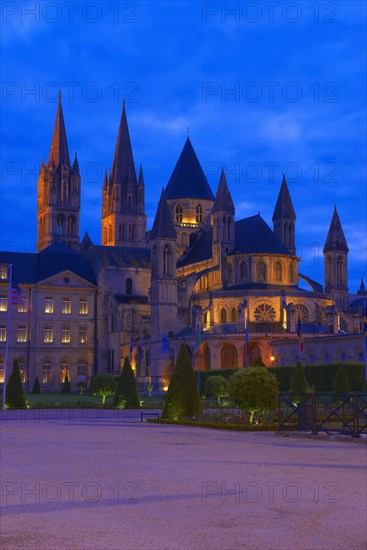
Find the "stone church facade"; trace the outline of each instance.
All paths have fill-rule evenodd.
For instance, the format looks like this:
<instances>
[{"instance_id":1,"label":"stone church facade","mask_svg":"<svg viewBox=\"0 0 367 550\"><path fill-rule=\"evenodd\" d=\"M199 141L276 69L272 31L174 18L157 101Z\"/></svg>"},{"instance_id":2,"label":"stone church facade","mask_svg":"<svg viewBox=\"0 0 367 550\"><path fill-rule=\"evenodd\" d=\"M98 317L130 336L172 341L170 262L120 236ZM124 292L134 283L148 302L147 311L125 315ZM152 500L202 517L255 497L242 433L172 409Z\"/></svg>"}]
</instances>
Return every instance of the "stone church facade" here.
<instances>
[{"instance_id":1,"label":"stone church facade","mask_svg":"<svg viewBox=\"0 0 367 550\"><path fill-rule=\"evenodd\" d=\"M296 216L285 177L282 182L274 210L272 230L259 214L238 220L226 176L223 170L214 196L188 137L168 183L162 191L152 229L148 231L145 210L145 185L142 167L136 170L124 104L111 171L105 173L102 191L101 244L93 243L87 234L80 240L80 202L81 182L77 156L71 164L60 95L48 162L42 162L39 176L37 210L38 222L36 254L0 252L0 382L3 375L6 339L9 347L9 360L19 356L24 379L30 388L36 375L45 389L57 391L66 372L74 388L80 380L88 382L97 371L118 374L125 356L130 355L141 388L153 381L157 389L166 388L180 345L186 344L196 369L240 368L252 364L260 357L267 366L294 364L298 357L299 329L304 337L303 362L363 361L363 308L367 299L363 283L356 297L348 293L348 245L335 207L324 248L324 287L298 271L300 258L296 255ZM25 304L25 312L8 300L10 263ZM299 279L308 284L308 291L298 286ZM6 322L9 307L11 323Z\"/></svg>"}]
</instances>

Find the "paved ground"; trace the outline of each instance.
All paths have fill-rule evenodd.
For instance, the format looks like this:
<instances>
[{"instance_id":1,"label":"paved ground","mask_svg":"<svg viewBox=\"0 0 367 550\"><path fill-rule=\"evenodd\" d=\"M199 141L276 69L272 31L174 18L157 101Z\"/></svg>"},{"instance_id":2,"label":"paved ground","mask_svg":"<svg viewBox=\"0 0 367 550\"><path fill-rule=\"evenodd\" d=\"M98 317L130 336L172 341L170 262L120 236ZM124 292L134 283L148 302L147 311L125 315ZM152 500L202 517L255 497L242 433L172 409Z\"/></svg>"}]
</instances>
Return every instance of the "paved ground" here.
<instances>
[{"instance_id":1,"label":"paved ground","mask_svg":"<svg viewBox=\"0 0 367 550\"><path fill-rule=\"evenodd\" d=\"M90 411L60 412L48 411L6 412L1 422L1 471L2 509L1 530L3 547L7 549L78 549L147 549L151 550L174 549L271 549L275 550L300 549L364 549L366 545L366 446L350 443L281 437L270 433L239 433L195 428L141 424L130 418L116 417L112 411Z\"/></svg>"}]
</instances>

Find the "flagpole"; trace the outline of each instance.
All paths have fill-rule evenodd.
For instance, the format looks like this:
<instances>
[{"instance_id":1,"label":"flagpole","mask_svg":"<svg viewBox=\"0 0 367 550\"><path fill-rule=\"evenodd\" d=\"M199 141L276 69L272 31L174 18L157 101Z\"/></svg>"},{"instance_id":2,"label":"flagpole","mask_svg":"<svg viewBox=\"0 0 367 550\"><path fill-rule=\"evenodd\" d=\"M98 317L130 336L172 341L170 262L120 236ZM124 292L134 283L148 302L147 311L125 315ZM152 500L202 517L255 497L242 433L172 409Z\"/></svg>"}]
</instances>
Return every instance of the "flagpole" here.
<instances>
[{"instance_id":1,"label":"flagpole","mask_svg":"<svg viewBox=\"0 0 367 550\"><path fill-rule=\"evenodd\" d=\"M7 373L9 349L10 324L10 317L11 301L12 292L11 294L12 286L12 264L9 265L8 277L9 283L8 287L7 308L6 331L5 353L4 374L3 390L2 403L2 410L5 411L6 399L6 393Z\"/></svg>"}]
</instances>

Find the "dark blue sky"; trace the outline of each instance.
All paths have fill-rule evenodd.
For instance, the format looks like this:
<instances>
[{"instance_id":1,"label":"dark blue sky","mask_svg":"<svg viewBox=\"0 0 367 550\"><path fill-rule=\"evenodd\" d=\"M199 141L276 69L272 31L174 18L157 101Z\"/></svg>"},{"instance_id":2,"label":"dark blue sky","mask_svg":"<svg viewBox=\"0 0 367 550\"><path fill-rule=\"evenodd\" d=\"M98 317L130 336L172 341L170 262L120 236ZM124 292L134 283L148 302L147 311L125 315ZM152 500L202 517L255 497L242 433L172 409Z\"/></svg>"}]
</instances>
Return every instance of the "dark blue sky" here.
<instances>
[{"instance_id":1,"label":"dark blue sky","mask_svg":"<svg viewBox=\"0 0 367 550\"><path fill-rule=\"evenodd\" d=\"M37 176L42 157L48 158L57 104L57 88L62 89L64 114L71 157L77 150L82 176L81 236L87 230L93 241L101 242L100 212L103 169L111 166L123 98L125 97L135 162L144 166L148 227L151 227L161 188L166 185L186 139L189 126L191 140L214 192L224 165L239 219L260 212L269 225L284 170L297 215L296 236L302 273L323 282L322 249L335 203L349 244L349 291L355 292L363 275L366 279L366 8L365 1L319 2L182 2L178 1L100 2L30 2L2 2L2 113L1 248L34 251L36 235Z\"/></svg>"}]
</instances>

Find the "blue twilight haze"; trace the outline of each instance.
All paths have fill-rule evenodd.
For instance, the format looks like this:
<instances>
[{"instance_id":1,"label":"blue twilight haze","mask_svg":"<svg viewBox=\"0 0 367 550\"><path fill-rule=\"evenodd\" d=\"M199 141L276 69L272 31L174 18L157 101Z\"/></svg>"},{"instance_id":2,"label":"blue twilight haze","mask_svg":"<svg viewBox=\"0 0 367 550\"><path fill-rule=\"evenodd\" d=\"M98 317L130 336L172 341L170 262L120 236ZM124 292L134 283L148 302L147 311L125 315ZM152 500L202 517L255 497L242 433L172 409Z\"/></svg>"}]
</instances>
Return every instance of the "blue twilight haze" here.
<instances>
[{"instance_id":1,"label":"blue twilight haze","mask_svg":"<svg viewBox=\"0 0 367 550\"><path fill-rule=\"evenodd\" d=\"M81 238L87 230L93 242L101 243L101 207L103 171L111 167L123 99L125 100L135 162L144 166L148 228L152 225L162 185L166 186L188 134L215 194L223 165L236 208L236 219L260 213L269 226L284 171L297 215L296 233L297 251L302 260L301 272L323 282L323 247L335 203L349 247L349 291L356 292L362 276L366 279L366 5L365 1L231 2L170 1L28 2L3 1L1 5L2 88L1 93L2 124L1 225L1 249L34 251L36 238L37 178L42 157L48 158L57 104L57 92L61 89L70 156L78 155L82 179Z\"/></svg>"}]
</instances>

